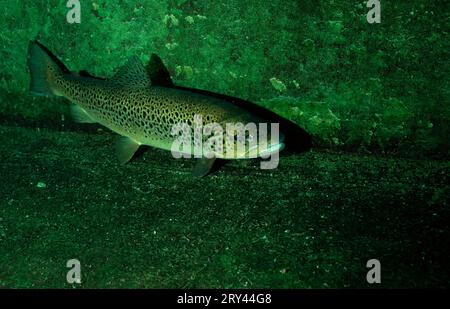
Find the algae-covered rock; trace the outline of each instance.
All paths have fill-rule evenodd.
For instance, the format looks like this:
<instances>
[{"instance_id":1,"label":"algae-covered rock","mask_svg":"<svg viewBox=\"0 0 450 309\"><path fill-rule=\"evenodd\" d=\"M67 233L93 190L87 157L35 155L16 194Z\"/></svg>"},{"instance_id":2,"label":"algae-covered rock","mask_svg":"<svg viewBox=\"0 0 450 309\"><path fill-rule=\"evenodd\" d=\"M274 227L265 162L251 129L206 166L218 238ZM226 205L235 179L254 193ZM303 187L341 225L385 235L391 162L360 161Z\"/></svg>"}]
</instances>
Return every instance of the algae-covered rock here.
<instances>
[{"instance_id":1,"label":"algae-covered rock","mask_svg":"<svg viewBox=\"0 0 450 309\"><path fill-rule=\"evenodd\" d=\"M286 91L287 88L285 84L281 81L274 77L273 76L270 80L270 82L275 89L280 92L282 92Z\"/></svg>"},{"instance_id":2,"label":"algae-covered rock","mask_svg":"<svg viewBox=\"0 0 450 309\"><path fill-rule=\"evenodd\" d=\"M270 100L266 100L261 102L262 105L274 111L284 117L293 121L302 127L320 141L330 145L339 144L340 128L341 130L340 120L327 104L323 102L305 101L297 98L281 96Z\"/></svg>"}]
</instances>

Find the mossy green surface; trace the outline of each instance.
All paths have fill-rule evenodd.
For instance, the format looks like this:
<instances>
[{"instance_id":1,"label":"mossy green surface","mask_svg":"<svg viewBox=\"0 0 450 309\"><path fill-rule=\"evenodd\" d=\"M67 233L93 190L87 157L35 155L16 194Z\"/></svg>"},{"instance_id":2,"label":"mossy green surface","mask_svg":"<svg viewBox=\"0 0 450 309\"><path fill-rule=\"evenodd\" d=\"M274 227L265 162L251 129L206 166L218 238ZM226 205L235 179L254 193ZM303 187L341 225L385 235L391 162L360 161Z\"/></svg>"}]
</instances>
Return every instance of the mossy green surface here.
<instances>
[{"instance_id":1,"label":"mossy green surface","mask_svg":"<svg viewBox=\"0 0 450 309\"><path fill-rule=\"evenodd\" d=\"M0 155L0 287L73 287L66 282L66 261L75 257L82 263L82 287L291 288L366 287L366 261L375 257L382 262L382 284L376 287L449 287L449 172L450 110L448 9L445 1L382 1L382 24L367 24L365 1L245 1L143 0L137 1L87 0L82 2L81 24L67 24L65 1L0 1L2 13L0 39ZM34 97L28 93L29 77L26 61L28 41L38 38L73 71L87 70L97 76L108 76L135 53L146 63L153 52L162 58L177 85L204 89L247 99L268 108L302 126L313 135L315 147L311 153L283 156L276 171L260 171L258 161L233 161L203 180L190 176L192 162L175 160L167 152L151 149L124 167L115 162L113 147L115 136L95 126L76 126L70 121L65 99Z\"/></svg>"},{"instance_id":2,"label":"mossy green surface","mask_svg":"<svg viewBox=\"0 0 450 309\"><path fill-rule=\"evenodd\" d=\"M445 161L418 160L313 151L305 155L282 156L276 171L261 171L257 160L232 161L215 173L200 180L191 175L192 161L174 160L167 152L152 149L125 166L117 164L113 151L114 135L106 132L76 128L44 129L8 127L0 126L2 136L16 136L3 143L0 149L3 160L0 171L6 181L1 185L0 230L1 247L0 262L0 287L71 287L66 281L66 262L74 257L81 262L82 284L78 287L218 288L303 288L372 287L366 281L366 262L373 258L379 259L382 266L382 283L377 287L448 287L449 221L450 165Z\"/></svg>"}]
</instances>

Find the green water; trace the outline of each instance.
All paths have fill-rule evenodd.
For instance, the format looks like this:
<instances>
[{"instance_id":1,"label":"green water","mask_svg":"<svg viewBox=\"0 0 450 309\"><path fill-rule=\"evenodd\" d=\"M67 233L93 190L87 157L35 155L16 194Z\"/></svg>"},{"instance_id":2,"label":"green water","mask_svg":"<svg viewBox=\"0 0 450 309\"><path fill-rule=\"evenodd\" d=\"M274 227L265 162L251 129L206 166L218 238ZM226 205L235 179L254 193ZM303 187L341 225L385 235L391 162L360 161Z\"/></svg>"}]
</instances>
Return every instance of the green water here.
<instances>
[{"instance_id":1,"label":"green water","mask_svg":"<svg viewBox=\"0 0 450 309\"><path fill-rule=\"evenodd\" d=\"M68 23L66 1L25 1L3 0L0 39L0 154L0 287L226 287L231 288L448 287L449 277L449 131L450 110L449 59L449 11L445 1L381 1L381 23L368 23L366 1L202 1L81 1L81 23ZM256 103L296 123L312 135L314 146L308 153L282 153L277 170L261 171L258 160L237 160L224 165L203 179L191 177L192 160L175 160L167 152L149 148L124 167L117 163L114 154L115 134L100 126L74 124L70 118L67 99L36 97L29 93L29 73L26 63L28 42L37 38L74 72L85 70L96 76L107 77L135 54L146 64L154 52L163 60L175 84L229 95ZM382 269L382 284L368 284L366 278L368 259L379 259ZM67 284L68 259L80 260L82 284Z\"/></svg>"}]
</instances>

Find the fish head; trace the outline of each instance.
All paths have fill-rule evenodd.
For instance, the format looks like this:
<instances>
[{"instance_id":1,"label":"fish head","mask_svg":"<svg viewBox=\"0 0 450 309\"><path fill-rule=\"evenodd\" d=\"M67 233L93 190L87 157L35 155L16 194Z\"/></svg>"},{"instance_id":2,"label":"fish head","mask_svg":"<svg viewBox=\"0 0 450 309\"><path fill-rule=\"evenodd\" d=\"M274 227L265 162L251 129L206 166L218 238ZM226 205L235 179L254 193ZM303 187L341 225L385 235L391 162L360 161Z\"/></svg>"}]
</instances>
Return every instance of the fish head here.
<instances>
[{"instance_id":1,"label":"fish head","mask_svg":"<svg viewBox=\"0 0 450 309\"><path fill-rule=\"evenodd\" d=\"M271 132L265 132L264 130L260 130L257 136L251 136L250 134L246 146L247 146L245 151L244 158L255 158L259 157L263 158L267 158L274 154L283 150L284 148L284 136L280 131L276 134L271 134ZM252 139L257 139L255 143Z\"/></svg>"},{"instance_id":2,"label":"fish head","mask_svg":"<svg viewBox=\"0 0 450 309\"><path fill-rule=\"evenodd\" d=\"M241 121L237 123L227 123L223 132L220 142L214 144L221 145L210 152L213 152L215 157L227 159L240 159L257 158L259 157L266 158L277 152L281 151L284 147L284 135L278 131L278 128L272 124L249 122L244 125Z\"/></svg>"}]
</instances>

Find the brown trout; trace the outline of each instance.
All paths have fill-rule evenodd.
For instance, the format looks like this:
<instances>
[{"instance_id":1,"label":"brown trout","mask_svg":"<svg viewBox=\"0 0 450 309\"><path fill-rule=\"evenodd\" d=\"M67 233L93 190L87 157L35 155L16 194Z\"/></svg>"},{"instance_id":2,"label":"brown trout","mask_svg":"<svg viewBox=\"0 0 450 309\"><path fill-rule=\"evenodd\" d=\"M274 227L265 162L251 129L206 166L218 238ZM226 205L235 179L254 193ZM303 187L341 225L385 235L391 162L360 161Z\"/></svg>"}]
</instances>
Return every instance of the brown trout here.
<instances>
[{"instance_id":1,"label":"brown trout","mask_svg":"<svg viewBox=\"0 0 450 309\"><path fill-rule=\"evenodd\" d=\"M267 122L248 111L223 100L214 97L175 88L167 70L157 56L153 55L150 63L154 65L148 71L138 57L131 58L124 66L120 67L112 78L104 79L82 74L71 73L50 51L36 40L29 43L28 61L31 77L30 89L32 93L47 96L63 96L72 102L71 111L74 121L82 123L99 123L122 136L117 143L116 150L119 161L123 163L129 162L141 144L172 151L175 139L174 128L177 124L185 124L191 127L196 123L196 116L200 115L204 124L215 124L225 128L227 124L259 124ZM204 176L209 172L216 158L235 159L258 157L267 157L283 149L282 135L277 135L272 141L273 133L247 132L243 136L249 140L246 147L236 147L239 140L237 130L233 134L218 132L224 136L218 143L224 143L218 149L223 151L211 152L207 155L196 155L199 160L193 171L196 176ZM192 154L198 143L205 143L205 136L187 142L190 147L183 147L179 153ZM225 141L231 142L231 147L225 147ZM256 138L259 133L264 138Z\"/></svg>"}]
</instances>

